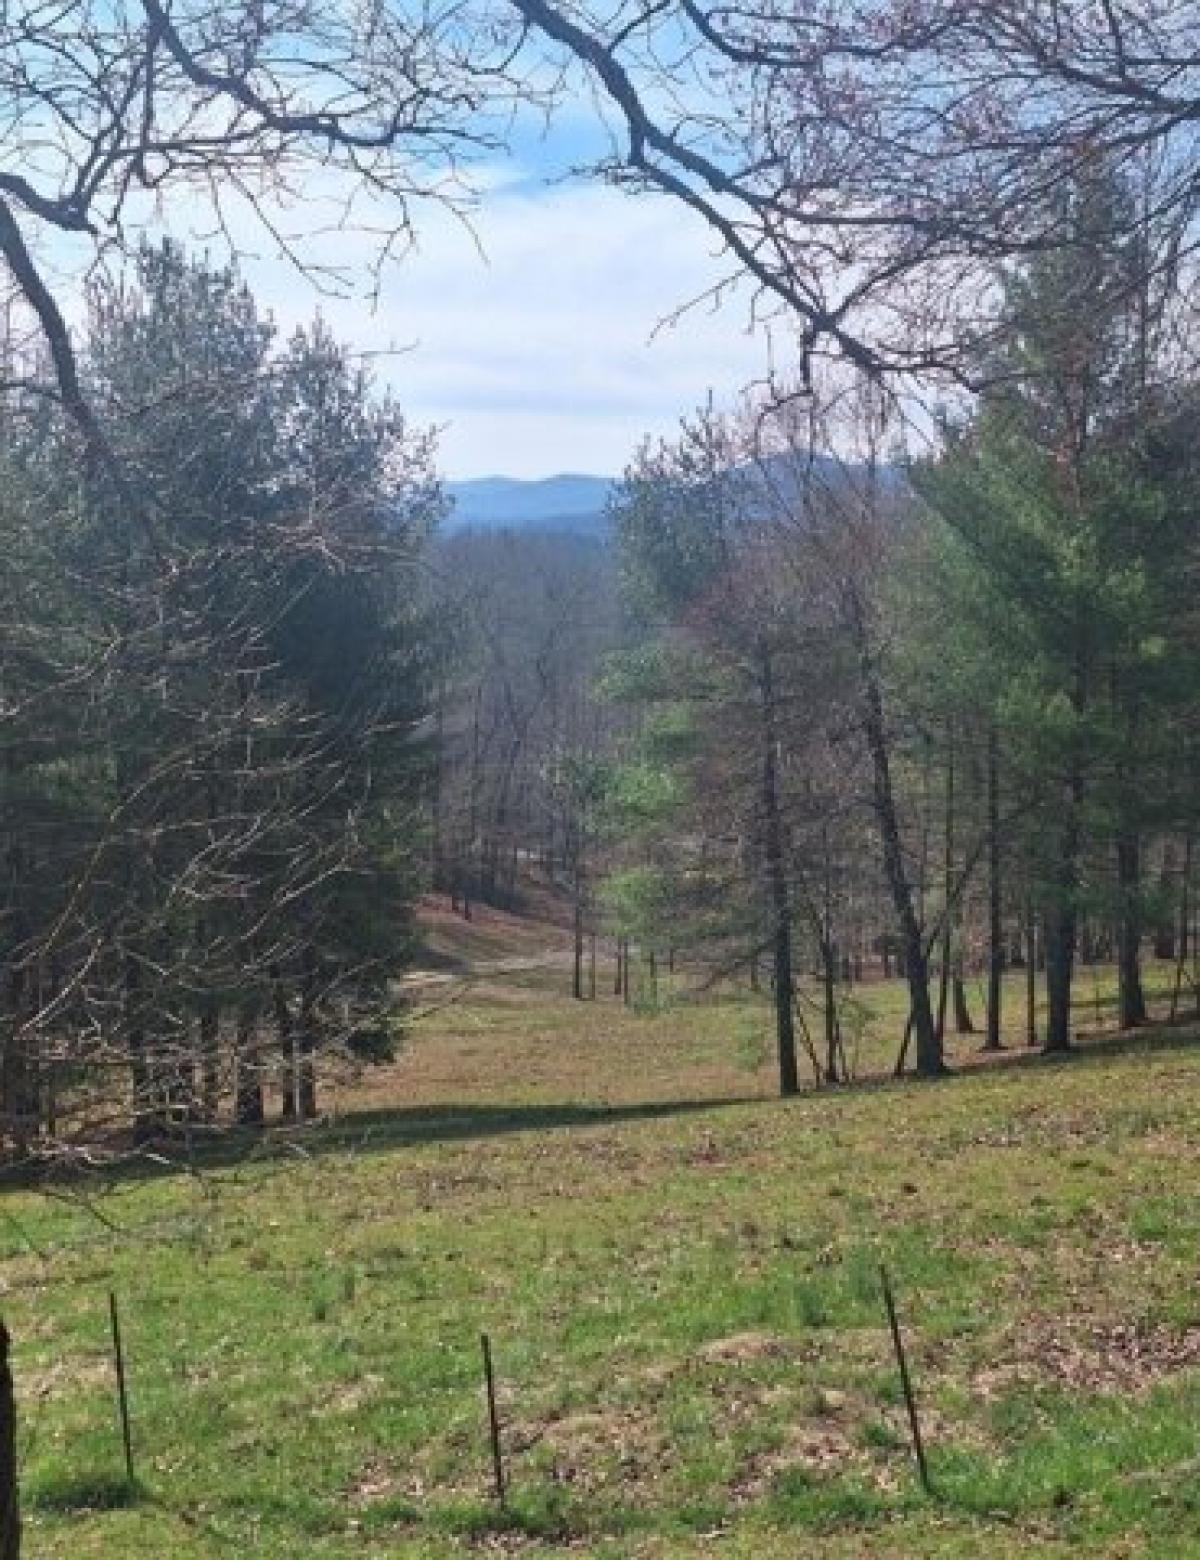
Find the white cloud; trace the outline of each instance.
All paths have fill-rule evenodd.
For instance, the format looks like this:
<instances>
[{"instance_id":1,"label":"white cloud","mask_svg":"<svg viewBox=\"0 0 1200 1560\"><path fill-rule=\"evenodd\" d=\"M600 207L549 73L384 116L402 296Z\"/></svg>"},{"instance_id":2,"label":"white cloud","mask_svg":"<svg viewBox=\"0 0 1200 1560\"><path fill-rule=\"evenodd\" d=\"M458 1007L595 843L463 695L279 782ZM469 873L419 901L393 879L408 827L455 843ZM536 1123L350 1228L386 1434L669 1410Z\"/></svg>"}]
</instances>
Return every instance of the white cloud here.
<instances>
[{"instance_id":1,"label":"white cloud","mask_svg":"<svg viewBox=\"0 0 1200 1560\"><path fill-rule=\"evenodd\" d=\"M367 352L399 351L375 364L414 419L443 426L442 464L454 477L499 472L526 477L565 470L619 471L644 433L667 431L711 391L724 400L767 370L766 335L748 330L748 297L734 293L719 310L701 303L673 327L662 323L729 273L701 223L669 201L635 198L599 185L567 184L534 187L499 170L486 179L472 235L445 211L426 210L418 251L387 271L375 310L361 297L320 301L335 333ZM310 287L281 262L260 260L245 267L256 290L286 328L311 315L318 301ZM371 255L370 239L342 234L326 253L350 273L366 274Z\"/></svg>"},{"instance_id":2,"label":"white cloud","mask_svg":"<svg viewBox=\"0 0 1200 1560\"><path fill-rule=\"evenodd\" d=\"M441 467L454 478L488 474L538 476L566 470L616 474L646 434L668 433L711 392L720 403L765 374L770 360L767 334L749 328L750 298L735 289L719 308L703 301L672 325L664 322L733 272L701 221L671 200L632 196L591 181L544 183L539 176L580 154L580 130L568 125L566 137L523 146L524 155L472 170L471 184L480 194L470 230L440 205L426 204L414 212L418 249L385 269L374 308L369 293L380 241L364 230L332 231L345 187L317 176L293 211L272 214L282 231L310 234L328 222L326 232L302 241L304 258L336 270L344 296L325 297L284 257L245 203L229 198L224 227L256 294L286 332L321 308L336 334L360 352L377 354L373 365L414 421L441 427ZM165 209L147 208L129 230L169 231L193 248L222 261L229 253L206 200L176 192ZM44 254L76 323L86 252L60 235ZM363 226L386 232L390 213L381 204L356 214ZM777 345L785 362L790 344L783 335Z\"/></svg>"}]
</instances>

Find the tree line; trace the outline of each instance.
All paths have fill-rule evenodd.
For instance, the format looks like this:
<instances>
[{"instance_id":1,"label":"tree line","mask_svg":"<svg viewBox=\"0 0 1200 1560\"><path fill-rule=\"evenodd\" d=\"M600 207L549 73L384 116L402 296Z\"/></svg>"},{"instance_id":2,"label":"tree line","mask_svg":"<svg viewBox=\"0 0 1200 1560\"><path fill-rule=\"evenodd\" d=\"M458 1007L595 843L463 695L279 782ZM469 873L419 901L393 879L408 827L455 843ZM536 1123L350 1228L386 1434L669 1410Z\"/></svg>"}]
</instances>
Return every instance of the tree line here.
<instances>
[{"instance_id":1,"label":"tree line","mask_svg":"<svg viewBox=\"0 0 1200 1560\"><path fill-rule=\"evenodd\" d=\"M961 977L966 959L987 969L984 1045L1001 1047L1002 971L1011 964L1046 968L1045 1050L1072 1048L1072 985L1080 955L1117 964L1119 1023L1133 1027L1148 1016L1141 969L1147 937L1175 963L1172 1013L1194 998L1193 849L1196 808L1196 389L1178 277L1147 265L1155 185L1113 165L1092 169L1058 193L1059 243L996 271L997 320L976 347L981 395L939 412L915 456L897 403L866 375L843 376L826 391L689 421L678 439L645 449L629 471L613 506L626 581L646 620L666 625L643 640L626 691L648 713L637 761L661 770L660 804L645 831L658 878L656 938L678 937L680 906L691 904L696 928L724 940L730 956L771 961L782 1092L797 1088L797 940L810 952L824 992L822 1033L803 1034L817 1079L836 1080L845 1070L836 996L849 949L878 956L907 979L910 1012L897 1067L910 1048L919 1074L943 1071L948 1027L973 1028ZM1035 1039L1032 990L1026 1028Z\"/></svg>"},{"instance_id":2,"label":"tree line","mask_svg":"<svg viewBox=\"0 0 1200 1560\"><path fill-rule=\"evenodd\" d=\"M122 283L92 288L79 383L101 414L112 465L78 437L68 410L33 391L11 340L3 432L5 569L0 662L4 705L3 1114L7 1147L19 1154L118 1129L143 1142L174 1130L312 1117L327 1059L392 1056L399 1024L390 982L411 955L413 903L426 887L445 892L465 918L479 901L515 907L535 876L566 893L574 929L573 993L596 995L596 934L614 941L617 991L678 955L770 988L782 1090L849 1077L847 994L867 970L905 979L910 1005L896 1066L941 1072L948 1032L973 1030L965 974L986 973L981 1044L1001 1047L1004 969L1046 970L1044 1031L1029 986L1024 1032L1054 1053L1072 1046L1072 986L1079 959L1116 964L1120 1023L1145 1021L1145 949L1174 961L1173 1013L1195 1001L1195 388L1176 279L1144 265L1146 237L1126 215L1146 194L1125 172L1078 178L1059 211L1072 242L997 270L1000 323L978 347L984 394L940 410L915 457L896 398L872 376L829 374L822 391L696 414L674 439L643 447L613 495L610 544L548 533L437 536L442 501L429 437L411 429L319 322L281 342L234 270L147 245Z\"/></svg>"},{"instance_id":3,"label":"tree line","mask_svg":"<svg viewBox=\"0 0 1200 1560\"><path fill-rule=\"evenodd\" d=\"M79 377L117 462L97 461L61 406L11 387L0 432L3 550L0 671L3 735L0 918L4 1138L17 1153L128 1127L142 1141L173 1127L213 1125L224 1108L244 1124L262 1121L268 1087L287 1118L315 1114L317 1052L386 1053L394 1024L385 981L402 953L422 848L427 757L416 733L425 713L430 664L418 562L442 505L428 441L380 396L319 320L283 342L233 271L188 258L170 243L142 249L125 281L91 291Z\"/></svg>"},{"instance_id":4,"label":"tree line","mask_svg":"<svg viewBox=\"0 0 1200 1560\"><path fill-rule=\"evenodd\" d=\"M571 897L576 931L574 993L584 995L584 935L602 929L616 941L618 991L628 991L630 948L649 965L682 952L716 979L737 975L771 987L781 1089L795 1091L805 1055L818 1082L847 1077L851 985L865 970L906 980L910 1007L895 1063L931 1077L944 1069L948 1034L978 1032L990 1051L1011 1031L1055 1054L1073 1046L1072 1000L1079 962L1116 965L1118 1023L1131 1028L1148 1017L1142 967L1148 952L1169 963L1172 1016L1196 1003L1194 859L1196 702L1196 395L1188 293L1177 266L1148 260L1167 251L1157 179L1142 161L1094 163L1056 191L1057 243L993 269L994 317L970 349L977 390L920 416L877 375L835 370L793 395L763 395L726 414L706 409L634 459L610 506L619 600L605 571L561 539L460 539L495 574L494 548L508 550L510 621L543 646L514 659L528 674L552 664L562 686L544 695L536 741L506 694L511 745L497 771L481 760L478 689L471 726L473 803L459 803L461 884L495 900L494 872L463 867L472 850L488 858L519 753L526 811L508 822L512 861L538 859ZM536 546L574 561L543 611L529 582ZM1002 1023L1006 969L1027 972L1021 1023ZM492 680L520 641L493 618L489 632L509 649L485 658ZM983 977L983 1011L971 1014L966 974ZM497 801L479 810L490 772ZM1044 1019L1035 987L1045 971Z\"/></svg>"},{"instance_id":5,"label":"tree line","mask_svg":"<svg viewBox=\"0 0 1200 1560\"><path fill-rule=\"evenodd\" d=\"M1146 932L1185 963L1191 931L1191 614L1197 73L1195 6L899 3L800 13L773 4L598 7L506 0L474 9L147 4L93 13L77 3L0 23L10 168L0 176L0 247L9 285L4 354L3 852L4 1118L13 1139L55 1126L75 1082L139 1135L212 1117L225 1087L253 1122L269 1073L291 1115L314 1109L313 1051L333 1036L363 1052L387 1050L386 972L403 962L405 920L420 882L443 884L465 911L477 895L510 896L529 852L571 886L580 992L583 938L603 907L623 949L660 947L668 923L724 961L770 962L784 1088L795 1084L797 944L814 951L827 999L813 1067L824 1078L847 1071L835 988L869 951L909 982L909 1044L922 1073L940 1069L947 1023L965 1020L960 969L985 902L989 1045L998 1043L1002 961L1047 964L1050 1048L1069 1046L1071 986L1080 953L1114 953L1125 1020L1138 1020ZM71 311L43 260L46 234L125 250L152 203L179 191L204 202L230 248L246 212L299 267L320 265L280 212L331 189L381 237L381 261L416 237L423 202L457 200L472 158L494 156L510 123L575 101L582 78L605 109L611 149L594 171L632 191L675 201L720 238L732 288L774 312L797 353L798 375L734 417L704 416L632 466L614 509L621 576L542 544L537 611L499 579L447 592L416 579L440 505L430 450L318 325L282 344L230 269L147 248ZM899 447L896 429L921 396L925 458ZM529 549L496 572L524 573Z\"/></svg>"}]
</instances>

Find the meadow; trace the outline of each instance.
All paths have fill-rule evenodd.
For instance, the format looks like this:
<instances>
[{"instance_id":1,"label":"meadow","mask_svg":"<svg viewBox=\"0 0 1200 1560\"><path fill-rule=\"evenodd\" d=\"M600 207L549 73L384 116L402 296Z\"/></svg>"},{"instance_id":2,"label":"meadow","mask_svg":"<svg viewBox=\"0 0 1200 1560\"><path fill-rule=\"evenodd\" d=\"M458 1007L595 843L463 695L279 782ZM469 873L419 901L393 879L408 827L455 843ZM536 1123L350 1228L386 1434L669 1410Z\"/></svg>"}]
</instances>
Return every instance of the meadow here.
<instances>
[{"instance_id":1,"label":"meadow","mask_svg":"<svg viewBox=\"0 0 1200 1560\"><path fill-rule=\"evenodd\" d=\"M15 1338L28 1555L39 1556L452 1556L481 1553L665 1556L1184 1554L1200 1553L1199 1045L1188 1025L1093 1039L1074 1060L1053 1065L1012 1052L999 1065L973 1065L978 1036L958 1042L959 1070L939 1084L875 1082L774 1100L766 1000L744 991L644 1012L615 1002L572 1003L560 963L536 969L521 961L452 991L429 986L398 1062L340 1090L322 1126L218 1143L185 1167L149 1164L6 1193L0 1206L2 1312ZM928 1444L934 1495L918 1485L878 1279L882 1260L896 1287ZM120 1297L129 1365L138 1483L124 1480L108 1338L108 1289ZM493 1499L478 1339L486 1330L495 1350L509 1499L503 1511ZM902 993L868 986L864 1058L895 1048ZM1109 991L1097 977L1094 1017L1104 1017Z\"/></svg>"}]
</instances>

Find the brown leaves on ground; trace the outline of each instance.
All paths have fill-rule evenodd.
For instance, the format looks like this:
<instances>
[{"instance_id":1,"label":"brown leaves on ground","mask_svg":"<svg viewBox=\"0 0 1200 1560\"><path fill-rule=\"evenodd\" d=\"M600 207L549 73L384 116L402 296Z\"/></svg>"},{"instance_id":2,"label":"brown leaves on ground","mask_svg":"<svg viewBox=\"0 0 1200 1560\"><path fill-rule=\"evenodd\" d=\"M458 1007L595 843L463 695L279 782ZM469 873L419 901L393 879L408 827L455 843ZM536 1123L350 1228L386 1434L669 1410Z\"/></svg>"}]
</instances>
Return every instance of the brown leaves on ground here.
<instances>
[{"instance_id":1,"label":"brown leaves on ground","mask_svg":"<svg viewBox=\"0 0 1200 1560\"><path fill-rule=\"evenodd\" d=\"M800 1467L815 1477L833 1477L851 1469L883 1488L895 1485L896 1447L905 1456L899 1422L889 1426L895 1440L871 1446L863 1428L880 1420L879 1410L859 1392L805 1386L802 1366L815 1352L811 1343L768 1332L748 1331L713 1339L667 1370L657 1366L638 1380L638 1390L624 1401L510 1420L505 1429L505 1443L514 1455L531 1454L552 1480L581 1493L619 1492L622 1501L653 1500L655 1488L670 1480L685 1457L671 1416L676 1388L686 1382L687 1413L699 1412L711 1444L726 1447L730 1470L725 1492L738 1504L761 1498L781 1472ZM797 1365L796 1380L757 1379L757 1370L783 1361Z\"/></svg>"},{"instance_id":2,"label":"brown leaves on ground","mask_svg":"<svg viewBox=\"0 0 1200 1560\"><path fill-rule=\"evenodd\" d=\"M974 1375L973 1386L983 1397L991 1397L1016 1385L1050 1385L1078 1393L1140 1395L1179 1372L1200 1368L1200 1324L1180 1327L1142 1321L1100 1322L1083 1318L1035 1319L1010 1335L994 1362Z\"/></svg>"},{"instance_id":3,"label":"brown leaves on ground","mask_svg":"<svg viewBox=\"0 0 1200 1560\"><path fill-rule=\"evenodd\" d=\"M517 1440L535 1448L553 1481L581 1490L593 1491L618 1486L624 1494L656 1484L677 1461L671 1440L652 1409L637 1404L598 1408L547 1419L537 1425L523 1425L517 1429Z\"/></svg>"},{"instance_id":4,"label":"brown leaves on ground","mask_svg":"<svg viewBox=\"0 0 1200 1560\"><path fill-rule=\"evenodd\" d=\"M705 1363L729 1363L736 1364L763 1359L778 1359L796 1355L797 1341L774 1334L750 1331L712 1340L697 1351L696 1358Z\"/></svg>"}]
</instances>

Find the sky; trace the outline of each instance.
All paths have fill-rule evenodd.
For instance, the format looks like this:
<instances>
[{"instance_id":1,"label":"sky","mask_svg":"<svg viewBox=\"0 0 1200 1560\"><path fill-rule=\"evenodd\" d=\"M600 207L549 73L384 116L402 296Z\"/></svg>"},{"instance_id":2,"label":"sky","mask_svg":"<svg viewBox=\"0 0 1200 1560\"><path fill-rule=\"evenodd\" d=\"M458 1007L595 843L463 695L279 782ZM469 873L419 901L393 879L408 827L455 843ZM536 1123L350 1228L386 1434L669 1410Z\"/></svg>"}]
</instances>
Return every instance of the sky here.
<instances>
[{"instance_id":1,"label":"sky","mask_svg":"<svg viewBox=\"0 0 1200 1560\"><path fill-rule=\"evenodd\" d=\"M534 478L567 472L619 476L646 436L671 435L682 417L712 398L720 406L789 362L788 340L782 326L751 326L752 300L745 286L726 293L718 307L707 294L735 271L702 221L670 198L628 193L572 172L602 154L609 144L604 127L583 101L559 114L552 127L517 124L505 155L493 154L470 174L478 194L467 221L436 202L414 209L417 248L377 271L381 232L395 225L394 213L379 203L358 211L355 226L334 228L344 208L345 186L311 178L301 199L269 216L333 281L322 287L284 256L270 233L235 196L225 196L224 230L261 307L270 311L285 334L320 310L337 336L365 357L414 424L438 429L439 468L450 480L495 475ZM131 211L130 234L168 232L194 251L222 264L231 252L208 203L176 190L166 206ZM71 304L72 325L82 324L80 280L92 255L85 241L56 234L40 259Z\"/></svg>"},{"instance_id":2,"label":"sky","mask_svg":"<svg viewBox=\"0 0 1200 1560\"><path fill-rule=\"evenodd\" d=\"M320 308L339 337L372 356L373 369L416 423L438 427L441 469L453 480L499 474L531 479L565 471L618 475L645 435L668 434L711 394L722 403L765 375L786 344L750 326L750 298L743 290L716 308L706 300L671 325L669 318L731 273L701 221L667 199L624 193L590 179L565 177L563 171L595 149L580 121L543 138L519 135L513 153L477 170L483 193L468 226L445 210L429 206L417 215L418 249L384 270L377 302L366 296L374 242L367 236L338 235L335 254L350 284L342 297L323 296L260 241L258 258L242 262L251 285L285 330Z\"/></svg>"}]
</instances>

